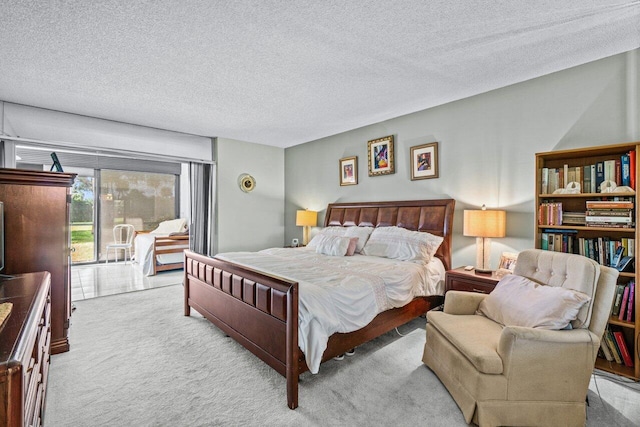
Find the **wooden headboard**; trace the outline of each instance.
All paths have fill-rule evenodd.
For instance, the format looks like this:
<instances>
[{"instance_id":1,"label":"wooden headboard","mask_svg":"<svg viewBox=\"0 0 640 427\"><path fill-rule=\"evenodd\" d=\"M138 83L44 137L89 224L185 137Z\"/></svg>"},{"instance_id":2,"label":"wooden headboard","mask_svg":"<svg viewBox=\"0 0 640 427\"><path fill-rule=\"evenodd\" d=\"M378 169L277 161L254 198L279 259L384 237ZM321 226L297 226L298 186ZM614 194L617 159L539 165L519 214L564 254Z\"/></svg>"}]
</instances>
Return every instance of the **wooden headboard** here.
<instances>
[{"instance_id":1,"label":"wooden headboard","mask_svg":"<svg viewBox=\"0 0 640 427\"><path fill-rule=\"evenodd\" d=\"M442 260L446 269L451 269L451 247L453 219L455 200L451 199L438 199L436 200L423 200L376 202L333 203L328 205L325 219L324 226L366 226L373 227L396 226L415 231L425 232L444 237L444 240L435 255Z\"/></svg>"}]
</instances>

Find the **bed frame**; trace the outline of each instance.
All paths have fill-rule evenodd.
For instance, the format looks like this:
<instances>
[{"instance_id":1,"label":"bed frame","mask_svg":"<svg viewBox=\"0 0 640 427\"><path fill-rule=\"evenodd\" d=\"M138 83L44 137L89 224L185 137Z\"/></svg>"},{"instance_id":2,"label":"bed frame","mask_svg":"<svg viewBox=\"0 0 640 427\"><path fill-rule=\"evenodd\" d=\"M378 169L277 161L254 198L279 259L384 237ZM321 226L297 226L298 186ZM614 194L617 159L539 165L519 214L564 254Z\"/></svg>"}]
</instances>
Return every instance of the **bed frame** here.
<instances>
[{"instance_id":1,"label":"bed frame","mask_svg":"<svg viewBox=\"0 0 640 427\"><path fill-rule=\"evenodd\" d=\"M171 270L182 269L184 265L183 261L167 264L157 264L157 255L173 253L182 253L185 249L189 247L189 235L176 235L174 236L156 236L152 249L153 253L153 275L157 274L157 272Z\"/></svg>"},{"instance_id":2,"label":"bed frame","mask_svg":"<svg viewBox=\"0 0 640 427\"><path fill-rule=\"evenodd\" d=\"M149 231L137 231L136 234L154 236L154 239L151 247L153 266L152 275L156 275L159 271L164 271L182 269L184 266L184 258L177 262L166 264L158 264L157 259L157 255L176 253L182 254L184 250L189 248L189 234L161 235L156 235ZM136 249L136 254L138 257L138 249Z\"/></svg>"},{"instance_id":3,"label":"bed frame","mask_svg":"<svg viewBox=\"0 0 640 427\"><path fill-rule=\"evenodd\" d=\"M308 370L304 356L298 346L298 283L219 259L185 251L184 304L184 315L189 317L192 307L286 378L288 408L295 409L298 405L298 385L299 375ZM443 262L447 270L451 268L451 255L452 225L455 201L451 199L432 200L352 203L333 203L328 206L323 226L397 226L443 236L444 240L436 254ZM391 309L381 313L366 327L350 333L336 333L330 337L321 361L328 360L410 321L443 303L443 296L417 297L404 307Z\"/></svg>"}]
</instances>

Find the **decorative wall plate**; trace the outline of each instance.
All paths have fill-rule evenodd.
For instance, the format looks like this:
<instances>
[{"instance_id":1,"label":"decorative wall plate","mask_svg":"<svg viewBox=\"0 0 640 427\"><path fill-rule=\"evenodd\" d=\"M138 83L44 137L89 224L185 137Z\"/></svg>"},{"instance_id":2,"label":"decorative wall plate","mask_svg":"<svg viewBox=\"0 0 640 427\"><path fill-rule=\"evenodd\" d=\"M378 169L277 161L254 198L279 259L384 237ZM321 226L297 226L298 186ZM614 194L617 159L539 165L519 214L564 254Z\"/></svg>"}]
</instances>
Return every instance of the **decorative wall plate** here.
<instances>
[{"instance_id":1,"label":"decorative wall plate","mask_svg":"<svg viewBox=\"0 0 640 427\"><path fill-rule=\"evenodd\" d=\"M250 192L254 190L256 185L256 181L255 180L251 175L247 174L241 174L238 179L238 184L240 188L243 192Z\"/></svg>"}]
</instances>

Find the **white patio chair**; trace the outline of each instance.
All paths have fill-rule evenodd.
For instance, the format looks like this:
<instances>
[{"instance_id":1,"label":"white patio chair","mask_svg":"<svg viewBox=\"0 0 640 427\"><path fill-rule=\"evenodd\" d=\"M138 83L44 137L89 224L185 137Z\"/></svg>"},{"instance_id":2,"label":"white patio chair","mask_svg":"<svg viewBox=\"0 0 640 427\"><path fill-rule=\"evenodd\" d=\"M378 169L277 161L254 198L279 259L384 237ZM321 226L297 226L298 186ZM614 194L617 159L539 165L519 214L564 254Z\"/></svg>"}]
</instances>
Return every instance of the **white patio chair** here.
<instances>
[{"instance_id":1,"label":"white patio chair","mask_svg":"<svg viewBox=\"0 0 640 427\"><path fill-rule=\"evenodd\" d=\"M115 262L118 262L119 249L124 251L124 261L127 262L127 251L129 255L129 261L132 257L132 252L133 240L135 233L135 229L133 225L129 224L120 224L113 227L114 242L106 245L106 263L109 263L109 250L114 248L115 258Z\"/></svg>"}]
</instances>

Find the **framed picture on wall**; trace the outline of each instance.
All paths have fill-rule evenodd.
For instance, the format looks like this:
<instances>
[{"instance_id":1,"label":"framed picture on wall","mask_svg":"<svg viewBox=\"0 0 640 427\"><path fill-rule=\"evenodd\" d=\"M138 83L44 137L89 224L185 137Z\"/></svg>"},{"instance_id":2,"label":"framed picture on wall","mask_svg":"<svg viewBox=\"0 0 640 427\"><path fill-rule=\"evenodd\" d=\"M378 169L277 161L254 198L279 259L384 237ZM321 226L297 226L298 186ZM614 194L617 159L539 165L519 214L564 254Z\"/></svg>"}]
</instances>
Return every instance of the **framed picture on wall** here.
<instances>
[{"instance_id":1,"label":"framed picture on wall","mask_svg":"<svg viewBox=\"0 0 640 427\"><path fill-rule=\"evenodd\" d=\"M343 158L339 160L340 172L340 186L354 185L358 185L357 155L356 156Z\"/></svg>"},{"instance_id":2,"label":"framed picture on wall","mask_svg":"<svg viewBox=\"0 0 640 427\"><path fill-rule=\"evenodd\" d=\"M437 142L434 142L418 146L410 147L411 169L411 180L418 180L423 179L438 178L439 175Z\"/></svg>"},{"instance_id":3,"label":"framed picture on wall","mask_svg":"<svg viewBox=\"0 0 640 427\"><path fill-rule=\"evenodd\" d=\"M392 135L377 139L368 141L368 162L369 176L373 176L391 174L395 173L394 162L394 138Z\"/></svg>"}]
</instances>

